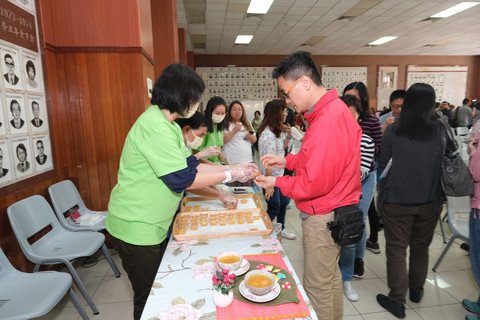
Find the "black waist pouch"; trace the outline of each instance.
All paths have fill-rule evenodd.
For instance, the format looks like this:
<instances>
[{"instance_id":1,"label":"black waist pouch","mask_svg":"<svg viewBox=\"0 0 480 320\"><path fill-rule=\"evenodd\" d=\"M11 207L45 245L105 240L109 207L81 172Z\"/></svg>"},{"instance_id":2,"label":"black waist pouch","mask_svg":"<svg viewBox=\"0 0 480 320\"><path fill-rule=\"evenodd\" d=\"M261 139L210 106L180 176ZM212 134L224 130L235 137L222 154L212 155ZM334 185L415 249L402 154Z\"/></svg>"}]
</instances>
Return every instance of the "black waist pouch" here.
<instances>
[{"instance_id":1,"label":"black waist pouch","mask_svg":"<svg viewBox=\"0 0 480 320\"><path fill-rule=\"evenodd\" d=\"M344 246L356 243L362 238L364 232L365 226L363 219L363 214L357 205L349 205L338 208L334 210L334 220L328 223L327 225L331 232L332 237L337 244Z\"/></svg>"}]
</instances>

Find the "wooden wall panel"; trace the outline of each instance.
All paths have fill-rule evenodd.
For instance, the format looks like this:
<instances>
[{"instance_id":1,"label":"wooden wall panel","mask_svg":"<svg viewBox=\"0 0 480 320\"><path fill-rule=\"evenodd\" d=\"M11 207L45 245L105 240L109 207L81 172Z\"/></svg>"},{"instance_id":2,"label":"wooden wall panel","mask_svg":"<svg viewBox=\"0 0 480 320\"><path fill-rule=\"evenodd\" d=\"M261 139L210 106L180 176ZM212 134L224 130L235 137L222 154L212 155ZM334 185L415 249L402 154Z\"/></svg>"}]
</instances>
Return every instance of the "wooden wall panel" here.
<instances>
[{"instance_id":1,"label":"wooden wall panel","mask_svg":"<svg viewBox=\"0 0 480 320\"><path fill-rule=\"evenodd\" d=\"M151 59L153 59L154 55L153 36L152 25L151 4L151 0L139 0L140 18L140 31L141 45L144 49Z\"/></svg>"},{"instance_id":2,"label":"wooden wall panel","mask_svg":"<svg viewBox=\"0 0 480 320\"><path fill-rule=\"evenodd\" d=\"M318 66L324 65L333 66L368 66L368 87L371 97L376 98L378 66L399 66L398 88L401 89L405 88L406 82L406 69L408 65L424 65L431 66L454 65L461 65L468 66L469 70L467 78L467 96L474 96L480 94L480 79L476 71L479 57L470 56L313 56L314 59ZM195 55L195 67L224 66L228 64L233 64L237 66L274 66L286 56L280 55Z\"/></svg>"},{"instance_id":3,"label":"wooden wall panel","mask_svg":"<svg viewBox=\"0 0 480 320\"><path fill-rule=\"evenodd\" d=\"M47 186L64 179L70 179L75 183L87 205L95 210L107 210L110 192L116 183L119 160L126 135L137 118L145 109L145 100L146 92L143 87L143 64L148 62L140 51L136 53L55 52L54 49L47 49L44 56L47 97L55 170L1 189L0 200L0 244L16 267L23 270L31 270L31 266L23 256L10 227L5 209L11 204L26 197L36 194L44 195L48 201ZM153 73L153 65L150 64L150 72Z\"/></svg>"}]
</instances>

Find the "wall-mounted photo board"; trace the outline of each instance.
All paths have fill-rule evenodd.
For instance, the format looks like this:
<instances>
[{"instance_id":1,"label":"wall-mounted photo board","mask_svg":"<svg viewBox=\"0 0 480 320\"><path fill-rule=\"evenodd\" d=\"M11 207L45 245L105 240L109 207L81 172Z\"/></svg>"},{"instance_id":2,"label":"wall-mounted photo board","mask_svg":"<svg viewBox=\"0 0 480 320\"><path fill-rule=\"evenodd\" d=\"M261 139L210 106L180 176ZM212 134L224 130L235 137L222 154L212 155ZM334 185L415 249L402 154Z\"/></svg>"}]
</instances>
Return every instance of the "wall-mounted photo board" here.
<instances>
[{"instance_id":1,"label":"wall-mounted photo board","mask_svg":"<svg viewBox=\"0 0 480 320\"><path fill-rule=\"evenodd\" d=\"M343 90L349 83L354 82L362 82L367 86L367 67L321 67L321 71L322 83L328 90L336 88L341 97Z\"/></svg>"}]
</instances>

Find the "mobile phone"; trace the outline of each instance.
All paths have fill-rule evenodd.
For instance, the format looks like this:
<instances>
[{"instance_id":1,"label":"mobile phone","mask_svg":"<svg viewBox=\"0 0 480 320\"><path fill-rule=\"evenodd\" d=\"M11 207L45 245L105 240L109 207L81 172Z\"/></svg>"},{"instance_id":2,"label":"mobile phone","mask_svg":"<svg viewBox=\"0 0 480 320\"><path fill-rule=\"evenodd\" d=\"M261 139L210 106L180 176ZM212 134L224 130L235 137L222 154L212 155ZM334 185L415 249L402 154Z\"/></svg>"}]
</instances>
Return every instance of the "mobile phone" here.
<instances>
[{"instance_id":1,"label":"mobile phone","mask_svg":"<svg viewBox=\"0 0 480 320\"><path fill-rule=\"evenodd\" d=\"M235 194L240 194L247 193L247 189L242 187L234 187L232 191Z\"/></svg>"}]
</instances>

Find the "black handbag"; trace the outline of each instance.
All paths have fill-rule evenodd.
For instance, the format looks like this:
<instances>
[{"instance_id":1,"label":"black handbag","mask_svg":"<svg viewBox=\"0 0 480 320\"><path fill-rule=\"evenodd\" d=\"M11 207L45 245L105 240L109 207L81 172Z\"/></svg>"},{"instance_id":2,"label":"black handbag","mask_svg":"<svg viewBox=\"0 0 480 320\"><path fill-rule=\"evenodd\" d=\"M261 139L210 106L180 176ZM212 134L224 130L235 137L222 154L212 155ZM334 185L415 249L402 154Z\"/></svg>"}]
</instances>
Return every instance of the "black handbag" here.
<instances>
[{"instance_id":1,"label":"black handbag","mask_svg":"<svg viewBox=\"0 0 480 320\"><path fill-rule=\"evenodd\" d=\"M349 205L347 206L340 207L334 210L334 220L328 223L327 225L331 232L332 237L337 244L344 246L357 243L362 237L364 233L365 225L363 219L363 214L357 205Z\"/></svg>"},{"instance_id":2,"label":"black handbag","mask_svg":"<svg viewBox=\"0 0 480 320\"><path fill-rule=\"evenodd\" d=\"M463 161L459 152L456 148L450 129L442 122L445 134L443 136L444 151L442 156L441 171L441 186L446 196L460 197L463 196L471 196L474 192L473 178L465 162Z\"/></svg>"}]
</instances>

